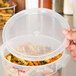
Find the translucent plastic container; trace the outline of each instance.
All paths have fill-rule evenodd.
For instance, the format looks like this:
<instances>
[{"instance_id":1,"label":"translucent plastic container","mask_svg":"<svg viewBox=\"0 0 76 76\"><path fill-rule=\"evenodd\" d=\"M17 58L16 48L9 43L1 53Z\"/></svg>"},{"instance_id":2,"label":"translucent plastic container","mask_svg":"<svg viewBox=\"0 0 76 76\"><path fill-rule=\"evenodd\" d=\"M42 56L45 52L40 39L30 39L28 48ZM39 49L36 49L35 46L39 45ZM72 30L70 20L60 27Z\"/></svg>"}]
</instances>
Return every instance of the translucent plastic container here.
<instances>
[{"instance_id":1,"label":"translucent plastic container","mask_svg":"<svg viewBox=\"0 0 76 76\"><path fill-rule=\"evenodd\" d=\"M64 19L64 18L55 12L51 10L47 9L43 9L39 8L41 9L35 9L25 10L18 13L12 17L8 21L5 26L3 30L2 37L3 35L3 43L5 43L1 48L2 59L5 70L8 74L10 76L41 76L51 76L49 75L56 76L61 76L61 69L66 66L67 60L68 62L69 57L70 56L66 55L65 50L66 39L63 37L62 33L62 29L65 28L69 30L70 29L68 24ZM62 56L58 59L57 60L52 62L48 64L36 66L25 66L16 64L9 61L4 58L8 53L10 53L19 58L24 59L22 60L33 61L41 61L49 59L54 57L60 54L62 54ZM46 46L52 48L49 50L41 50L38 48L37 50L33 49L30 45L30 48L32 48L32 52L31 50L26 51L28 50L17 49L17 47L22 46L27 43L32 43L36 45L41 45Z\"/></svg>"},{"instance_id":2,"label":"translucent plastic container","mask_svg":"<svg viewBox=\"0 0 76 76\"><path fill-rule=\"evenodd\" d=\"M0 7L0 29L4 29L3 28L5 24L10 18L11 17L15 14L15 10L16 4L14 2L10 1L9 4L9 5L11 5L10 7ZM13 5L10 4L12 3ZM6 2L8 3L8 1ZM7 5L8 5L8 4L7 4Z\"/></svg>"},{"instance_id":3,"label":"translucent plastic container","mask_svg":"<svg viewBox=\"0 0 76 76\"><path fill-rule=\"evenodd\" d=\"M1 48L1 52L2 50L1 55L2 59L2 63L4 67L5 71L5 76L62 76L62 68L64 68L66 66L69 59L69 55L65 54L65 51L63 54L61 58L60 58L56 61L48 64L36 66L27 66L19 65L12 63L6 59L5 58L6 55L10 53L9 50L12 50L8 45L9 42L10 46L12 43L13 47L18 45L13 44L15 43L13 42L17 39L18 40L19 40L20 43L21 40L21 42L23 41L19 38L17 38L15 39L11 39L13 40L8 41L8 43L2 45ZM56 41L56 43L59 44L61 43ZM52 42L54 42L55 40L52 39ZM42 57L44 61L46 59ZM42 58L38 59L38 60L42 60L40 59ZM33 58L35 59L34 56ZM19 44L18 42L17 43Z\"/></svg>"}]
</instances>

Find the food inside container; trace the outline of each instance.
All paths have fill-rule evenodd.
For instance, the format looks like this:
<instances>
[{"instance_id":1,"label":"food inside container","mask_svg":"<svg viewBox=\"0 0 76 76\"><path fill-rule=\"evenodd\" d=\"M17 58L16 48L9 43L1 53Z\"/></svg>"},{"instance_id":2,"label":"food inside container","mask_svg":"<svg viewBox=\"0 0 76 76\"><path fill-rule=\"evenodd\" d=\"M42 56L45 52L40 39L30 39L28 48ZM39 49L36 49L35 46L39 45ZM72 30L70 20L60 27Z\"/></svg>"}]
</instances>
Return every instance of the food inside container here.
<instances>
[{"instance_id":1,"label":"food inside container","mask_svg":"<svg viewBox=\"0 0 76 76\"><path fill-rule=\"evenodd\" d=\"M10 0L4 1L6 0L0 0L0 29L4 29L3 28L5 24L9 19L11 16L12 18L12 16L15 12L15 5L16 7L15 3Z\"/></svg>"},{"instance_id":2,"label":"food inside container","mask_svg":"<svg viewBox=\"0 0 76 76\"><path fill-rule=\"evenodd\" d=\"M61 53L56 56L46 60L40 61L31 61L25 60L18 58L12 54L10 53L4 57L6 58L6 59L11 62L19 65L30 66L36 66L48 64L53 62L59 59L62 55L62 53ZM34 53L36 51L34 50L39 51L40 51L44 53L47 53L44 51L48 50L47 51L51 50L49 47L37 45L30 43L26 43L28 44L25 44L21 46L20 46L17 48L15 49L18 50L22 51L22 52L26 50L28 54L28 50L30 50L30 52Z\"/></svg>"},{"instance_id":3,"label":"food inside container","mask_svg":"<svg viewBox=\"0 0 76 76\"><path fill-rule=\"evenodd\" d=\"M7 69L6 74L8 76L48 76L46 75L53 76L61 76L61 74L62 68L61 70L62 66L62 63L61 63L63 59L63 55L65 54L62 53L58 54L58 55L46 60L40 61L30 61L21 59L15 56L9 52L7 52L6 48L5 51L6 52L4 57L6 58L4 60L3 58L3 63L5 68ZM38 50L43 52L43 53L47 52L45 50L49 51L50 49L51 51L51 48L47 46L43 45L39 45L33 44L29 42L29 43L24 44L16 48L16 49L21 51L22 49L22 52L26 50L28 54L28 50L32 51L34 53L35 50ZM5 65L6 64L8 65Z\"/></svg>"},{"instance_id":4,"label":"food inside container","mask_svg":"<svg viewBox=\"0 0 76 76\"><path fill-rule=\"evenodd\" d=\"M50 59L49 59L42 61L29 61L21 59L16 57L10 53L6 56L5 57L6 59L11 62L19 65L30 66L35 66L48 64L53 62L59 59L62 55L63 54L60 54Z\"/></svg>"}]
</instances>

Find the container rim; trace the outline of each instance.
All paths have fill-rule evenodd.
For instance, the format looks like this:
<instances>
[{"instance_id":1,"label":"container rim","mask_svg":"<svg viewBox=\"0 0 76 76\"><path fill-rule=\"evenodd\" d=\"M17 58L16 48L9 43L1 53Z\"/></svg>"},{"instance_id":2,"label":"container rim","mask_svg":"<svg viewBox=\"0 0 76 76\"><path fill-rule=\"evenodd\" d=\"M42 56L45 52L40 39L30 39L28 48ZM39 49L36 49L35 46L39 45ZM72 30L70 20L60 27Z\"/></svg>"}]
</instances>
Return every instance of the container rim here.
<instances>
[{"instance_id":1,"label":"container rim","mask_svg":"<svg viewBox=\"0 0 76 76\"><path fill-rule=\"evenodd\" d=\"M20 12L11 17L6 24L3 30L2 34L3 42L5 42L7 39L5 35L5 31L7 29L7 26L9 24L9 22L11 22L12 19L14 19L14 17L18 16L18 15L21 15L21 13L29 14L27 12L31 11L32 10L32 11L38 11L39 9L40 11L47 11L51 13L54 14L54 17L59 21L60 21L61 24L63 24L67 29L70 30L69 24L67 23L67 21L60 15L59 14L52 10L46 9L45 8L38 8L38 9L35 8L35 9L27 9L27 10L24 10ZM54 51L48 54L48 55L51 55L52 54L52 56L49 56L49 58L48 59L57 55L60 53L65 50L64 44L65 45L66 39L64 38L62 45L61 44L60 47L55 50ZM30 60L30 61L36 61L38 59L32 60L32 56L30 56L30 58L28 58L28 60ZM15 53L11 52L12 54L15 54L18 57ZM33 57L36 58L36 57ZM61 50L59 51L59 50ZM10 49L11 49L11 48ZM18 52L17 52L18 53ZM20 55L21 55L21 54ZM47 55L47 54L46 54ZM22 58L23 59L23 58ZM27 60L27 59L26 59ZM31 59L31 60L30 59Z\"/></svg>"},{"instance_id":2,"label":"container rim","mask_svg":"<svg viewBox=\"0 0 76 76\"><path fill-rule=\"evenodd\" d=\"M34 68L38 67L42 67L53 64L57 63L63 60L64 60L64 59L67 54L65 54L65 51L63 54L59 59L51 63L43 65L35 66L25 66L16 64L9 61L5 58L2 52L0 52L1 54L2 60L3 58L6 62L15 66L22 67L33 67L31 68L36 67ZM3 50L5 49L3 48L2 47L8 47L4 45L6 45L7 44L3 44L2 46L0 49L0 50L4 49Z\"/></svg>"},{"instance_id":3,"label":"container rim","mask_svg":"<svg viewBox=\"0 0 76 76\"><path fill-rule=\"evenodd\" d=\"M21 53L20 53L10 46L10 41L14 40L16 38L14 38L10 40L9 43L7 41L7 47L8 51L17 57L25 60L36 61L45 60L53 57L59 54L60 53L62 53L65 49L63 47L63 50L59 50L60 48L57 49L52 52L49 52L49 54L46 54L37 56L25 55ZM54 40L60 44L60 43L62 43L57 40L53 38L49 38L53 40ZM11 50L11 51L10 52L10 50ZM13 51L14 51L14 52L13 53ZM21 57L22 56L24 57Z\"/></svg>"},{"instance_id":4,"label":"container rim","mask_svg":"<svg viewBox=\"0 0 76 76\"><path fill-rule=\"evenodd\" d=\"M5 58L3 53L1 52L3 51L0 51L1 57L3 59L8 63L14 66L25 68L24 67L34 68L35 67L35 68L48 66L49 65L57 63L62 62L62 68L63 66L64 68L63 63L62 61L67 60L65 58L69 55L65 53L65 50L62 56L57 60L51 63L43 65L36 66L25 66L16 64L9 61ZM3 50L5 49L6 46L7 47L6 43L4 44L0 47L0 50ZM4 63L3 61L2 64ZM3 48L3 47L4 47L4 48Z\"/></svg>"}]
</instances>

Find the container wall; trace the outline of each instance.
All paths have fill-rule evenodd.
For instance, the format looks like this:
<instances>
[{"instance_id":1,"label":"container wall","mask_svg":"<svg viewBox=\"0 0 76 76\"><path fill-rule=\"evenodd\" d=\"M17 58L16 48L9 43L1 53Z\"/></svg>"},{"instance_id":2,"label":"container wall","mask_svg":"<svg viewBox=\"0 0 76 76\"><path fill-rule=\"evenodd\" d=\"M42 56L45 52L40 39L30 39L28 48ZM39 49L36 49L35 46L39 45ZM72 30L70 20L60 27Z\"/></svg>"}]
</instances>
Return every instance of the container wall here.
<instances>
[{"instance_id":1,"label":"container wall","mask_svg":"<svg viewBox=\"0 0 76 76\"><path fill-rule=\"evenodd\" d=\"M3 51L2 58L2 63L5 70L6 76L48 76L46 75L51 76L61 76L62 60L64 59L62 59L57 62L50 64L39 66L25 66L17 65L13 63L12 63L4 58L3 56L5 56L10 53L6 50L8 49L4 49Z\"/></svg>"},{"instance_id":2,"label":"container wall","mask_svg":"<svg viewBox=\"0 0 76 76\"><path fill-rule=\"evenodd\" d=\"M36 74L36 71L35 74L31 75L33 74L28 75L30 74L24 74L20 73L19 75L15 75L10 73L7 71L6 72L6 76L26 76L24 75L29 76L47 76L47 75L43 75L39 73ZM51 75L48 75L49 76L62 76L61 73L62 73L62 69L59 70L55 73ZM47 74L46 71L45 73Z\"/></svg>"},{"instance_id":3,"label":"container wall","mask_svg":"<svg viewBox=\"0 0 76 76\"><path fill-rule=\"evenodd\" d=\"M48 76L46 75L51 76L61 76L61 67L59 70L58 68L56 72L56 66L55 68L56 65L55 64L47 66L41 67L36 67L38 68L34 67L21 67L17 66L7 63L3 62L3 65L7 76Z\"/></svg>"}]
</instances>

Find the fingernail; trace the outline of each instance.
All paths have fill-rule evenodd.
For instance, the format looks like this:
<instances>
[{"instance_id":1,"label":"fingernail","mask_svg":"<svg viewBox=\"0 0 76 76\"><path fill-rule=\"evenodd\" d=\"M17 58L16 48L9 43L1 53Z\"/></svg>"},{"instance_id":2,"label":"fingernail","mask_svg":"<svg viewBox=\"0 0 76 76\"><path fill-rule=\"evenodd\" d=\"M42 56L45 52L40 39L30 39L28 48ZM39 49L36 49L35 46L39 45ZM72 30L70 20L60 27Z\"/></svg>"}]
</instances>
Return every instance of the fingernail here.
<instances>
[{"instance_id":1,"label":"fingernail","mask_svg":"<svg viewBox=\"0 0 76 76\"><path fill-rule=\"evenodd\" d=\"M62 32L64 35L68 34L68 32L65 28Z\"/></svg>"},{"instance_id":2,"label":"fingernail","mask_svg":"<svg viewBox=\"0 0 76 76\"><path fill-rule=\"evenodd\" d=\"M76 45L71 45L71 50L76 50Z\"/></svg>"}]
</instances>

